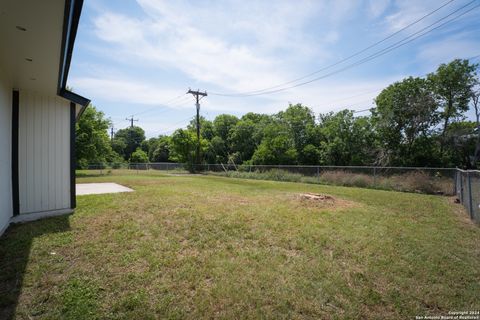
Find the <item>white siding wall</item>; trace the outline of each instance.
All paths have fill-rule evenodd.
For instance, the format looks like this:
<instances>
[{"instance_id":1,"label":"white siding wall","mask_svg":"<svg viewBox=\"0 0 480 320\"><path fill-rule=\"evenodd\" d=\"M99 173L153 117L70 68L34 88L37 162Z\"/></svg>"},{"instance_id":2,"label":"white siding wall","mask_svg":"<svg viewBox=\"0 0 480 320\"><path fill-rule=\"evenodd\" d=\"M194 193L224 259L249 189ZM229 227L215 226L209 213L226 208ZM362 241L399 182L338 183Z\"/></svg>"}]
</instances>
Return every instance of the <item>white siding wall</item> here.
<instances>
[{"instance_id":1,"label":"white siding wall","mask_svg":"<svg viewBox=\"0 0 480 320\"><path fill-rule=\"evenodd\" d=\"M70 102L58 97L50 97L42 96L32 92L20 91L19 132L19 190L20 214L60 210L70 208Z\"/></svg>"},{"instance_id":2,"label":"white siding wall","mask_svg":"<svg viewBox=\"0 0 480 320\"><path fill-rule=\"evenodd\" d=\"M11 133L12 115L11 111L12 107L12 89L8 82L4 78L3 80L4 74L0 69L0 235L5 228L6 228L13 213L12 200L12 190L11 159L12 156L11 151Z\"/></svg>"}]
</instances>

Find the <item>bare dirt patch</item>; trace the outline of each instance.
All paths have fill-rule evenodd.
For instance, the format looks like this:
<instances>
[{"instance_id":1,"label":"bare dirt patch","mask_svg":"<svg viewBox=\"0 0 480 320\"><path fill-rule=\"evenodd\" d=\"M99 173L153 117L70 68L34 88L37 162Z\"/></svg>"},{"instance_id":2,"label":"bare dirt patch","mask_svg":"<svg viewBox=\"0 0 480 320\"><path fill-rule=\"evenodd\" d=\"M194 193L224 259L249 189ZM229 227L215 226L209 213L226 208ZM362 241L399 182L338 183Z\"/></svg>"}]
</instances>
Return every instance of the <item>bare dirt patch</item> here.
<instances>
[{"instance_id":1,"label":"bare dirt patch","mask_svg":"<svg viewBox=\"0 0 480 320\"><path fill-rule=\"evenodd\" d=\"M326 208L334 210L346 208L356 206L357 204L353 202L342 199L339 199L327 194L309 193L302 193L295 196L299 201L300 199L300 204L305 207L311 207Z\"/></svg>"},{"instance_id":2,"label":"bare dirt patch","mask_svg":"<svg viewBox=\"0 0 480 320\"><path fill-rule=\"evenodd\" d=\"M312 201L329 202L335 202L335 199L331 196L323 194L309 193L303 193L299 195L302 200Z\"/></svg>"}]
</instances>

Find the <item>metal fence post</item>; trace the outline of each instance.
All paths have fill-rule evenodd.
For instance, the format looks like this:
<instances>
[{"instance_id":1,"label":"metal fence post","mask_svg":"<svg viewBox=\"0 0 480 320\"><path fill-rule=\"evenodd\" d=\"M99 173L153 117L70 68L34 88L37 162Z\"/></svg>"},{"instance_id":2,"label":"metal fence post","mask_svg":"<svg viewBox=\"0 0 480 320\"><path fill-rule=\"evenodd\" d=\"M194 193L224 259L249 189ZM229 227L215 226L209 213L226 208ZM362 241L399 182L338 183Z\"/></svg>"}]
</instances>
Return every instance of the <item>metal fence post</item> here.
<instances>
[{"instance_id":1,"label":"metal fence post","mask_svg":"<svg viewBox=\"0 0 480 320\"><path fill-rule=\"evenodd\" d=\"M468 181L469 197L469 210L470 216L473 220L473 205L472 198L471 181L471 177L470 172L467 172Z\"/></svg>"},{"instance_id":2,"label":"metal fence post","mask_svg":"<svg viewBox=\"0 0 480 320\"><path fill-rule=\"evenodd\" d=\"M454 181L454 194L457 195L458 195L457 184L457 179L458 171L455 171L453 179Z\"/></svg>"},{"instance_id":3,"label":"metal fence post","mask_svg":"<svg viewBox=\"0 0 480 320\"><path fill-rule=\"evenodd\" d=\"M463 178L463 172L460 172L460 200L463 205L464 203L464 197L463 192L464 194Z\"/></svg>"},{"instance_id":4,"label":"metal fence post","mask_svg":"<svg viewBox=\"0 0 480 320\"><path fill-rule=\"evenodd\" d=\"M373 171L373 185L376 186L376 169L374 166Z\"/></svg>"},{"instance_id":5,"label":"metal fence post","mask_svg":"<svg viewBox=\"0 0 480 320\"><path fill-rule=\"evenodd\" d=\"M321 167L317 166L317 182L320 183L320 168Z\"/></svg>"}]
</instances>

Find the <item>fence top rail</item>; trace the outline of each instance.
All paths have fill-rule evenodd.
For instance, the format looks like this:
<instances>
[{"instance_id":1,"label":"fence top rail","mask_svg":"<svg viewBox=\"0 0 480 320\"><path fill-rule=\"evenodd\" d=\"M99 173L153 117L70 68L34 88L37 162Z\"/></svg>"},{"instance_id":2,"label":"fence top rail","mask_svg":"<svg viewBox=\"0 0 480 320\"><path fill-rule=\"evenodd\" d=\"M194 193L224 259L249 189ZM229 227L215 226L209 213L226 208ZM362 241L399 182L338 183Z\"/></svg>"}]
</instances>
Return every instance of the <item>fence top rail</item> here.
<instances>
[{"instance_id":1,"label":"fence top rail","mask_svg":"<svg viewBox=\"0 0 480 320\"><path fill-rule=\"evenodd\" d=\"M254 167L260 167L291 168L337 168L342 169L340 168L355 169L395 169L418 170L455 170L458 168L446 167L404 167L382 166L347 166L325 165L245 165L237 165L235 166ZM200 164L199 166L220 166L223 164ZM232 165L227 165L228 166L234 166Z\"/></svg>"},{"instance_id":2,"label":"fence top rail","mask_svg":"<svg viewBox=\"0 0 480 320\"><path fill-rule=\"evenodd\" d=\"M103 163L92 163L88 164L88 166L103 165L119 164L120 165L132 165L143 164L141 165L150 164L155 164L174 165L184 165L183 163L169 162L151 162L139 163L121 162L105 162Z\"/></svg>"},{"instance_id":3,"label":"fence top rail","mask_svg":"<svg viewBox=\"0 0 480 320\"><path fill-rule=\"evenodd\" d=\"M182 163L166 162L146 162L140 163L134 162L136 163L131 162L133 163L127 163L125 164L135 165L139 165L139 164L143 165L147 164L151 165L152 164L156 165L160 164L165 165L185 165Z\"/></svg>"},{"instance_id":4,"label":"fence top rail","mask_svg":"<svg viewBox=\"0 0 480 320\"><path fill-rule=\"evenodd\" d=\"M455 169L458 171L464 173L480 173L480 170L465 170L458 168Z\"/></svg>"},{"instance_id":5,"label":"fence top rail","mask_svg":"<svg viewBox=\"0 0 480 320\"><path fill-rule=\"evenodd\" d=\"M448 167L407 167L385 166L350 166L328 165L261 165L250 165L242 164L240 165L234 165L240 167L245 167L286 168L315 168L338 169L385 169L408 170L443 170L467 172L475 172L480 173L480 170L463 170L458 168ZM169 162L159 162L137 163L124 163L106 162L104 163L93 163L89 164L89 166L117 164L122 165L157 165L184 165L183 163ZM196 164L193 166L221 166L221 163L211 164ZM223 164L227 166L234 166L231 164Z\"/></svg>"}]
</instances>

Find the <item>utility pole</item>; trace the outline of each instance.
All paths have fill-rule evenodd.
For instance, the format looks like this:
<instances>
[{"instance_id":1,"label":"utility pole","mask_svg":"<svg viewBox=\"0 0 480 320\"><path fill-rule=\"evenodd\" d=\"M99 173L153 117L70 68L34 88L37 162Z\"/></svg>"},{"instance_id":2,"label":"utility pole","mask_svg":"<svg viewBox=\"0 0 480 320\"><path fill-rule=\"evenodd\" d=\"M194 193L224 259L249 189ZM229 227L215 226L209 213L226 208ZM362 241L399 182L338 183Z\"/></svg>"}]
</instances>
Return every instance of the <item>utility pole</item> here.
<instances>
[{"instance_id":1,"label":"utility pole","mask_svg":"<svg viewBox=\"0 0 480 320\"><path fill-rule=\"evenodd\" d=\"M201 92L198 90L193 92L190 88L187 93L188 94L192 94L196 99L196 122L197 140L196 161L197 164L200 164L200 118L199 114L200 108L200 104L199 102L201 98L200 97L204 98L203 97L207 96L207 92Z\"/></svg>"},{"instance_id":2,"label":"utility pole","mask_svg":"<svg viewBox=\"0 0 480 320\"><path fill-rule=\"evenodd\" d=\"M139 119L134 119L133 116L133 114L130 118L126 118L126 120L131 122L131 123L130 127L133 128L133 122L135 121L139 121Z\"/></svg>"},{"instance_id":3,"label":"utility pole","mask_svg":"<svg viewBox=\"0 0 480 320\"><path fill-rule=\"evenodd\" d=\"M114 128L112 125L110 133L111 137L111 141L113 142L114 134Z\"/></svg>"}]
</instances>

